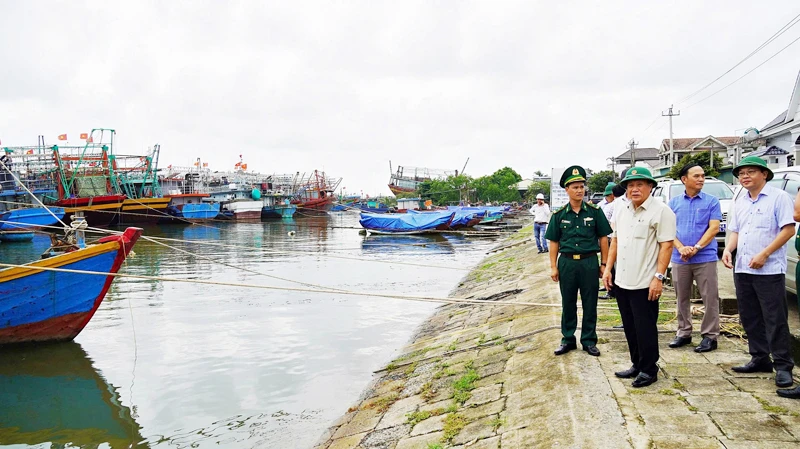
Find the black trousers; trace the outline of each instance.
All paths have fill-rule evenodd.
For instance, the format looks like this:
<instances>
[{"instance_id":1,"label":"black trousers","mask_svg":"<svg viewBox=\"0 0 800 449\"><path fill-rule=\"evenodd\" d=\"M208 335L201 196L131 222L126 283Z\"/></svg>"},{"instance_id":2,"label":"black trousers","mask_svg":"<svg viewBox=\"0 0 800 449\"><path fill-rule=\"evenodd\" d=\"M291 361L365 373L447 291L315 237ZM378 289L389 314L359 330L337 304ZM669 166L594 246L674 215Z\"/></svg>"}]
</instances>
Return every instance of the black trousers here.
<instances>
[{"instance_id":1,"label":"black trousers","mask_svg":"<svg viewBox=\"0 0 800 449\"><path fill-rule=\"evenodd\" d=\"M785 274L763 275L757 275L745 273L734 273L734 280L741 323L748 337L749 352L754 362L767 362L772 353L773 366L775 370L781 370L792 371L794 364L791 353L788 323L788 312L785 291Z\"/></svg>"},{"instance_id":2,"label":"black trousers","mask_svg":"<svg viewBox=\"0 0 800 449\"><path fill-rule=\"evenodd\" d=\"M615 291L619 310L621 315L632 364L639 371L652 376L656 375L658 370L656 363L659 358L657 321L658 319L659 301L648 301L649 288L630 290L617 287Z\"/></svg>"}]
</instances>

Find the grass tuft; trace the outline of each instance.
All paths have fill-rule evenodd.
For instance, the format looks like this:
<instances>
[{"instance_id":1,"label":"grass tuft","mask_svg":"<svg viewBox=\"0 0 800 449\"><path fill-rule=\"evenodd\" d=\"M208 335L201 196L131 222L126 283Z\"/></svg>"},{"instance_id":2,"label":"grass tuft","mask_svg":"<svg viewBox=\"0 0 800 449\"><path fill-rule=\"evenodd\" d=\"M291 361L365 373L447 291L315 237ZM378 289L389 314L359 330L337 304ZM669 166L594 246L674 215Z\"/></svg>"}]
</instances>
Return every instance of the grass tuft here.
<instances>
[{"instance_id":1,"label":"grass tuft","mask_svg":"<svg viewBox=\"0 0 800 449\"><path fill-rule=\"evenodd\" d=\"M444 442L450 442L468 423L467 419L464 417L455 413L448 415L445 419L444 424L442 440Z\"/></svg>"},{"instance_id":2,"label":"grass tuft","mask_svg":"<svg viewBox=\"0 0 800 449\"><path fill-rule=\"evenodd\" d=\"M407 421L413 428L416 424L429 418L433 415L430 411L415 411L406 414Z\"/></svg>"}]
</instances>

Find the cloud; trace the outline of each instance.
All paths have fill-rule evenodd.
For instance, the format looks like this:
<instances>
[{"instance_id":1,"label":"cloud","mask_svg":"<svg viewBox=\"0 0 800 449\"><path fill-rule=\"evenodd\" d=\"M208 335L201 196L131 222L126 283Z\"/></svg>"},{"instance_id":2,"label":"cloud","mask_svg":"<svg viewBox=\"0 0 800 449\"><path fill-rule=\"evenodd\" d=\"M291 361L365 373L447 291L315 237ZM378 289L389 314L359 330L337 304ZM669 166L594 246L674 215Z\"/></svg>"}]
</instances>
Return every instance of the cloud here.
<instances>
[{"instance_id":1,"label":"cloud","mask_svg":"<svg viewBox=\"0 0 800 449\"><path fill-rule=\"evenodd\" d=\"M308 172L318 167L343 178L348 189L387 194L388 163L459 170L469 156L468 173L479 176L509 165L524 175L572 160L602 170L605 158L622 152L632 136L643 146L655 146L668 135L662 120L644 131L660 112L728 69L793 17L791 0L766 2L756 12L749 3L679 1L668 5L621 1L603 2L321 2L52 2L4 3L0 8L0 22L6 41L0 53L5 68L0 75L0 138L5 145L31 145L40 133L50 141L63 132L76 135L93 127L110 127L118 130L118 152L137 155L155 143L162 143L162 164L187 164L199 156L217 170L231 169L241 153L252 169L263 172ZM699 105L676 104L675 136L731 135L745 127L762 125L786 107L798 69L799 43L729 89ZM800 35L800 27L795 27L741 68L694 100L716 90Z\"/></svg>"}]
</instances>

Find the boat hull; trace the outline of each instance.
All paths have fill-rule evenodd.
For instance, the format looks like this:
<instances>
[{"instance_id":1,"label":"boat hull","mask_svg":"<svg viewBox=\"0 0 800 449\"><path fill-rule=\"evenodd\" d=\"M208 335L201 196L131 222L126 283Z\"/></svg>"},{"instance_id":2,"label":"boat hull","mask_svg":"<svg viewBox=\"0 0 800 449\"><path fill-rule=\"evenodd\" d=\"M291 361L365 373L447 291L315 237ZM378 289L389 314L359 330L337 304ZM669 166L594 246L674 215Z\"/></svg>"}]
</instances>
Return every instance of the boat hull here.
<instances>
[{"instance_id":1,"label":"boat hull","mask_svg":"<svg viewBox=\"0 0 800 449\"><path fill-rule=\"evenodd\" d=\"M168 215L167 208L171 200L170 198L135 198L137 199L128 198L123 201L120 212L113 224L121 225L130 224L155 224L161 219Z\"/></svg>"},{"instance_id":2,"label":"boat hull","mask_svg":"<svg viewBox=\"0 0 800 449\"><path fill-rule=\"evenodd\" d=\"M292 218L297 210L297 206L293 205L277 205L275 206L265 206L262 210L261 216L264 218Z\"/></svg>"},{"instance_id":3,"label":"boat hull","mask_svg":"<svg viewBox=\"0 0 800 449\"><path fill-rule=\"evenodd\" d=\"M85 198L73 198L58 200L56 205L64 208L66 214L71 214L77 212L83 212L84 217L91 227L101 227L110 225L116 220L126 196L124 195L105 195Z\"/></svg>"},{"instance_id":4,"label":"boat hull","mask_svg":"<svg viewBox=\"0 0 800 449\"><path fill-rule=\"evenodd\" d=\"M232 215L232 219L239 221L260 221L263 205L262 201L236 201L224 205L223 208L228 210Z\"/></svg>"},{"instance_id":5,"label":"boat hull","mask_svg":"<svg viewBox=\"0 0 800 449\"><path fill-rule=\"evenodd\" d=\"M334 201L334 196L327 196L322 198L305 199L300 201L293 202L297 207L299 213L305 215L325 215L332 209Z\"/></svg>"},{"instance_id":6,"label":"boat hull","mask_svg":"<svg viewBox=\"0 0 800 449\"><path fill-rule=\"evenodd\" d=\"M47 209L38 207L39 208L24 208L11 210L0 214L0 231L36 230L46 226L52 226L58 223L59 219L63 220L66 211L60 207L50 207L49 209L53 214L49 213ZM58 219L52 216L55 215Z\"/></svg>"},{"instance_id":7,"label":"boat hull","mask_svg":"<svg viewBox=\"0 0 800 449\"><path fill-rule=\"evenodd\" d=\"M387 234L410 235L447 229L455 216L455 211L435 214L368 214L362 213L360 223L368 232L378 234Z\"/></svg>"},{"instance_id":8,"label":"boat hull","mask_svg":"<svg viewBox=\"0 0 800 449\"><path fill-rule=\"evenodd\" d=\"M0 345L37 342L66 341L74 339L83 329L99 307L115 276L107 276L38 270L31 267L41 267L116 273L142 232L140 228L128 228L123 234L101 238L97 243L86 248L36 261L21 267L10 268L0 271Z\"/></svg>"},{"instance_id":9,"label":"boat hull","mask_svg":"<svg viewBox=\"0 0 800 449\"><path fill-rule=\"evenodd\" d=\"M197 204L182 204L175 206L168 206L167 211L173 218L165 219L168 221L183 221L195 223L210 221L216 218L220 211L220 203L199 203Z\"/></svg>"},{"instance_id":10,"label":"boat hull","mask_svg":"<svg viewBox=\"0 0 800 449\"><path fill-rule=\"evenodd\" d=\"M0 231L0 241L9 242L23 242L32 241L34 237L34 232L26 230L16 230L14 231Z\"/></svg>"},{"instance_id":11,"label":"boat hull","mask_svg":"<svg viewBox=\"0 0 800 449\"><path fill-rule=\"evenodd\" d=\"M396 195L400 194L404 194L413 193L417 191L417 189L400 187L390 184L388 186L391 192Z\"/></svg>"}]
</instances>

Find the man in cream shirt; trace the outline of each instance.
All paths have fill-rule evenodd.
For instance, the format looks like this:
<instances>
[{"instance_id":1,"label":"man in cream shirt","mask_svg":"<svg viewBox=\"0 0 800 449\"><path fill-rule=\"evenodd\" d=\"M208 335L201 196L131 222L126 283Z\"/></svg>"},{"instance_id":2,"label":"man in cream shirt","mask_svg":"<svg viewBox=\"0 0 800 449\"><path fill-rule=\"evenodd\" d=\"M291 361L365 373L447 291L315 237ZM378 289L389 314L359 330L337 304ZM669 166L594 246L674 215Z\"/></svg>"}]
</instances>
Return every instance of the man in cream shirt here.
<instances>
[{"instance_id":1,"label":"man in cream shirt","mask_svg":"<svg viewBox=\"0 0 800 449\"><path fill-rule=\"evenodd\" d=\"M676 216L667 205L651 196L652 189L657 185L647 167L631 167L620 184L626 188L630 201L627 206L617 210L616 226L603 279L606 288L612 289L611 267L616 263L615 290L631 358L632 365L629 369L614 373L619 378L635 378L631 386L638 388L649 385L657 380L657 361L659 357L657 323L660 297L663 290L663 279L669 262L676 233Z\"/></svg>"}]
</instances>

